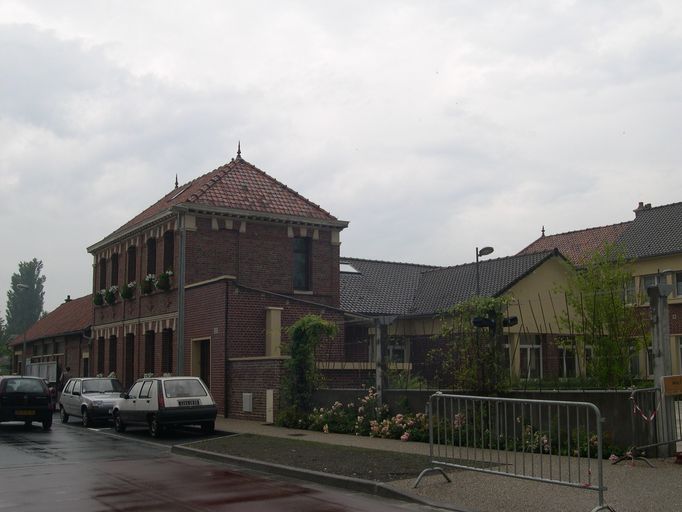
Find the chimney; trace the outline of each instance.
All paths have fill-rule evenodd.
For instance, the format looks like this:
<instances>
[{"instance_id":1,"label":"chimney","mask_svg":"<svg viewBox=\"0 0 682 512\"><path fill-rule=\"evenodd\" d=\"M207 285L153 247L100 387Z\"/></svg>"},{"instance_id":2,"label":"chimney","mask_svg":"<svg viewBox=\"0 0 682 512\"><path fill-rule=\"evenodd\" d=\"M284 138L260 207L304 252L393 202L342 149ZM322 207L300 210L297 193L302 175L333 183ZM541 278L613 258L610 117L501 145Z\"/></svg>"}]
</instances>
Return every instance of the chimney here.
<instances>
[{"instance_id":1,"label":"chimney","mask_svg":"<svg viewBox=\"0 0 682 512\"><path fill-rule=\"evenodd\" d=\"M71 301L72 299L71 300L70 295L67 295L67 296L64 302L67 303Z\"/></svg>"},{"instance_id":2,"label":"chimney","mask_svg":"<svg viewBox=\"0 0 682 512\"><path fill-rule=\"evenodd\" d=\"M636 217L643 211L652 209L651 208L651 203L644 204L643 202L639 202L638 207L634 210L635 216Z\"/></svg>"}]
</instances>

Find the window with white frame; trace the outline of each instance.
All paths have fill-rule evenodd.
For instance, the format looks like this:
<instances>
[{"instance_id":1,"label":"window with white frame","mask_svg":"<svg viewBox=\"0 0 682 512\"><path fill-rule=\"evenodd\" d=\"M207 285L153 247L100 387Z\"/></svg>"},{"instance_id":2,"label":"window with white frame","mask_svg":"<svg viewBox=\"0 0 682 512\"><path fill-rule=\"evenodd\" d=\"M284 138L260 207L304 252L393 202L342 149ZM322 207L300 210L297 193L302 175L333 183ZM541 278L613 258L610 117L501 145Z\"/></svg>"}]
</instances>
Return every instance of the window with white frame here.
<instances>
[{"instance_id":1,"label":"window with white frame","mask_svg":"<svg viewBox=\"0 0 682 512\"><path fill-rule=\"evenodd\" d=\"M559 378L574 378L577 374L577 360L574 347L570 346L564 346L559 348Z\"/></svg>"},{"instance_id":2,"label":"window with white frame","mask_svg":"<svg viewBox=\"0 0 682 512\"><path fill-rule=\"evenodd\" d=\"M403 363L407 362L408 354L409 351L406 348L407 343L404 339L400 338L395 338L391 337L389 341L387 348L387 361L395 363Z\"/></svg>"},{"instance_id":3,"label":"window with white frame","mask_svg":"<svg viewBox=\"0 0 682 512\"><path fill-rule=\"evenodd\" d=\"M542 335L538 334L522 334L520 342L520 377L526 379L537 379L542 378Z\"/></svg>"}]
</instances>

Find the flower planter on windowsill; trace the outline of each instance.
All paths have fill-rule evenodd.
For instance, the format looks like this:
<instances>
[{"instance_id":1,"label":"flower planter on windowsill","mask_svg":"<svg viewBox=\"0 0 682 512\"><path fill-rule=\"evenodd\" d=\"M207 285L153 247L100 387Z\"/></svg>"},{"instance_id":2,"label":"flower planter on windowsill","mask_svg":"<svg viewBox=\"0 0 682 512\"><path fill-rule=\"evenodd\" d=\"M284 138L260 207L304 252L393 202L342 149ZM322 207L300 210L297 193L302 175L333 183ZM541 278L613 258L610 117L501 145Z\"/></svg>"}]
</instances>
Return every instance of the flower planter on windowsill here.
<instances>
[{"instance_id":1,"label":"flower planter on windowsill","mask_svg":"<svg viewBox=\"0 0 682 512\"><path fill-rule=\"evenodd\" d=\"M156 288L162 291L166 291L166 292L170 290L172 285L171 280L171 276L174 274L169 270L160 274L156 282Z\"/></svg>"},{"instance_id":2,"label":"flower planter on windowsill","mask_svg":"<svg viewBox=\"0 0 682 512\"><path fill-rule=\"evenodd\" d=\"M104 304L104 297L102 293L100 292L95 292L93 298L93 302L95 306L103 306Z\"/></svg>"},{"instance_id":3,"label":"flower planter on windowsill","mask_svg":"<svg viewBox=\"0 0 682 512\"><path fill-rule=\"evenodd\" d=\"M109 305L113 305L116 301L116 295L118 291L118 287L114 285L109 288L109 289L105 290L104 295L104 301Z\"/></svg>"},{"instance_id":4,"label":"flower planter on windowsill","mask_svg":"<svg viewBox=\"0 0 682 512\"><path fill-rule=\"evenodd\" d=\"M136 284L134 281L122 286L119 292L122 299L125 300L133 300L135 293Z\"/></svg>"},{"instance_id":5,"label":"flower planter on windowsill","mask_svg":"<svg viewBox=\"0 0 682 512\"><path fill-rule=\"evenodd\" d=\"M154 290L154 283L151 281L145 280L140 283L140 289L143 294L151 294Z\"/></svg>"}]
</instances>

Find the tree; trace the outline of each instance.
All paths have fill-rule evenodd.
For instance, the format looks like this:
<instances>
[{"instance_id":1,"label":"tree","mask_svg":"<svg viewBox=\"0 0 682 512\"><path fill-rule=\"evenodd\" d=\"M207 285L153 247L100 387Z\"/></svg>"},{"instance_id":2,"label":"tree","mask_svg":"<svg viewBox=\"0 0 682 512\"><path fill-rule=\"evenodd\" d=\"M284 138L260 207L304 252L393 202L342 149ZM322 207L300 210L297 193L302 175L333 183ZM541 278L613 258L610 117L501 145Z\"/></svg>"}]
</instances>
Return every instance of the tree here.
<instances>
[{"instance_id":1,"label":"tree","mask_svg":"<svg viewBox=\"0 0 682 512\"><path fill-rule=\"evenodd\" d=\"M19 263L19 271L11 276L11 287L7 294L6 318L7 322L6 329L8 335L17 335L24 332L39 319L43 311L44 299L44 284L47 278L41 275L43 267L43 262L34 258L33 260Z\"/></svg>"},{"instance_id":2,"label":"tree","mask_svg":"<svg viewBox=\"0 0 682 512\"><path fill-rule=\"evenodd\" d=\"M289 351L290 358L285 363L286 374L283 389L284 398L289 404L301 412L308 412L311 407L312 396L320 380L320 375L316 367L315 358L315 350L323 337L330 337L335 335L337 331L336 325L318 315L310 314L302 317L289 327L288 334L291 340Z\"/></svg>"},{"instance_id":3,"label":"tree","mask_svg":"<svg viewBox=\"0 0 682 512\"><path fill-rule=\"evenodd\" d=\"M505 297L494 298L488 297L474 297L452 307L441 315L442 326L440 336L444 346L430 350L427 355L427 361L435 366L435 376L441 387L450 387L483 394L500 393L508 380L509 369L504 366L501 352L503 349L501 341L502 328L505 323L504 315L509 299Z\"/></svg>"},{"instance_id":4,"label":"tree","mask_svg":"<svg viewBox=\"0 0 682 512\"><path fill-rule=\"evenodd\" d=\"M587 369L600 386L613 387L631 384L633 375L630 369L630 362L648 342L649 332L646 316L643 311L637 309L634 297L634 280L630 264L619 247L614 245L607 245L600 251L596 252L588 259L583 268L570 272L564 291L568 308L562 317L562 325L574 334L578 356L587 346L592 348L592 356Z\"/></svg>"}]
</instances>

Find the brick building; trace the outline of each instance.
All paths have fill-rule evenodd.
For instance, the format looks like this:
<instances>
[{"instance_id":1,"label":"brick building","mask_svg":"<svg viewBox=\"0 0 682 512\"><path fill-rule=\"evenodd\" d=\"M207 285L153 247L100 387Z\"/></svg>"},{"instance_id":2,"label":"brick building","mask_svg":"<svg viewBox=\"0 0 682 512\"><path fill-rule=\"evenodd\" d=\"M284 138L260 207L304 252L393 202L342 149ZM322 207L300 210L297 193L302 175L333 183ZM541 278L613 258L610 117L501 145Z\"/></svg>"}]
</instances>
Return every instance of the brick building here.
<instances>
[{"instance_id":1,"label":"brick building","mask_svg":"<svg viewBox=\"0 0 682 512\"><path fill-rule=\"evenodd\" d=\"M93 341L90 362L93 375L115 372L125 385L147 373L158 375L165 373L199 375L208 383L222 413L244 418L271 419L278 405L283 362L282 346L287 343L285 328L307 313L318 314L341 325L338 336L319 349L319 361L331 363L344 360L343 321L339 293L339 258L340 232L348 225L244 160L239 152L232 161L174 190L87 250L93 257L93 289L96 300L92 321Z\"/></svg>"}]
</instances>

